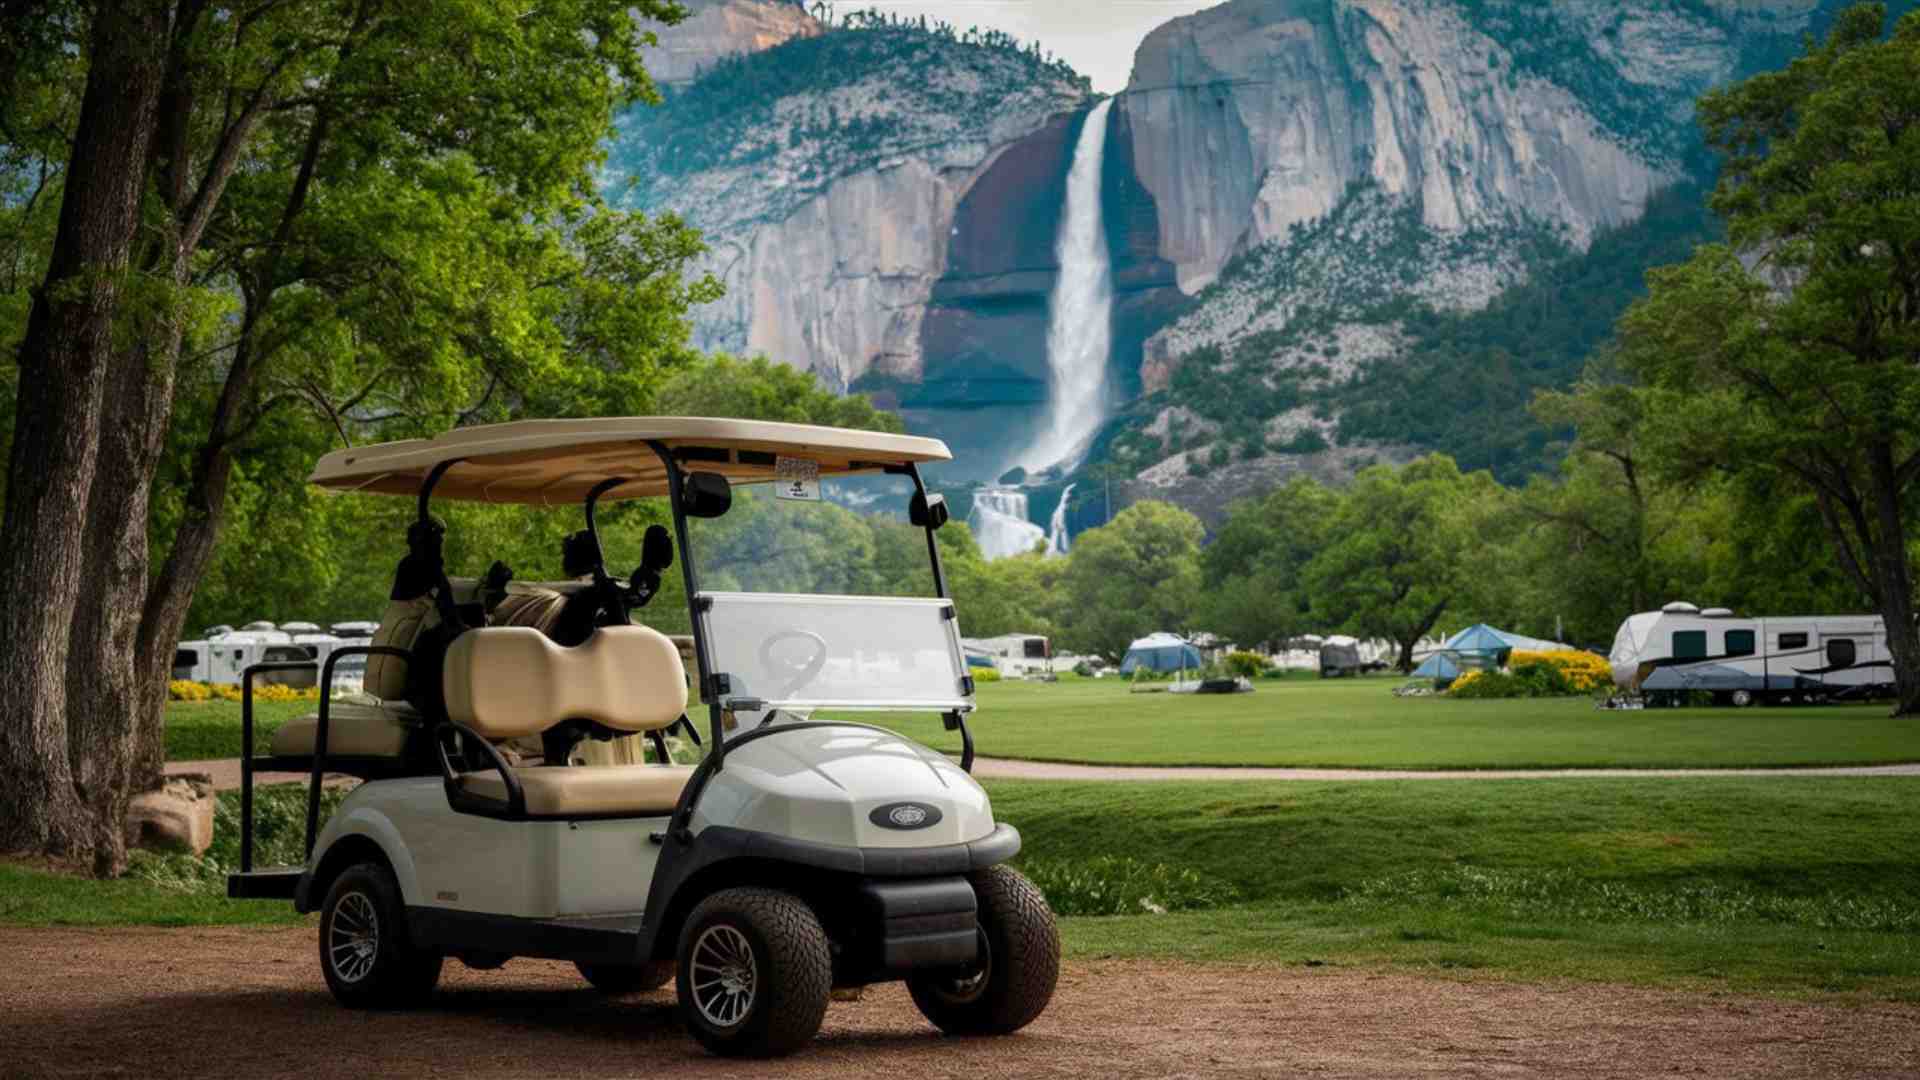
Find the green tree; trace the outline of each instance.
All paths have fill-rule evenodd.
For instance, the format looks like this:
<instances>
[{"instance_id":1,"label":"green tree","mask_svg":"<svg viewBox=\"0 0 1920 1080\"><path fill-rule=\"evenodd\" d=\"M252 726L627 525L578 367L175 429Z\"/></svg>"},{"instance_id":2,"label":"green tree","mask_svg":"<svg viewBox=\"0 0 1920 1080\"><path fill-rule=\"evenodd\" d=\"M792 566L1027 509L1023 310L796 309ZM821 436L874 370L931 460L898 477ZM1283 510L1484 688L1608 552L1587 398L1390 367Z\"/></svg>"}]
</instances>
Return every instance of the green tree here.
<instances>
[{"instance_id":1,"label":"green tree","mask_svg":"<svg viewBox=\"0 0 1920 1080\"><path fill-rule=\"evenodd\" d=\"M867 394L838 395L822 386L812 372L777 363L762 356L744 360L717 354L673 377L658 391L661 410L672 415L748 418L890 432L904 430L899 416L875 407Z\"/></svg>"},{"instance_id":2,"label":"green tree","mask_svg":"<svg viewBox=\"0 0 1920 1080\"><path fill-rule=\"evenodd\" d=\"M1157 630L1184 630L1193 615L1200 586L1200 545L1206 531L1200 521L1185 510L1158 501L1142 501L1117 514L1111 523L1077 535L1061 584L1063 594L1058 632L1063 649L1120 659L1131 640Z\"/></svg>"},{"instance_id":3,"label":"green tree","mask_svg":"<svg viewBox=\"0 0 1920 1080\"><path fill-rule=\"evenodd\" d=\"M1329 529L1329 543L1304 569L1305 583L1321 623L1361 637L1389 639L1397 645L1399 670L1412 671L1414 649L1449 609L1475 604L1476 580L1484 573L1482 531L1500 489L1486 472L1463 475L1450 457L1433 455L1397 468L1378 464L1361 472L1350 486Z\"/></svg>"},{"instance_id":4,"label":"green tree","mask_svg":"<svg viewBox=\"0 0 1920 1080\"><path fill-rule=\"evenodd\" d=\"M1200 608L1208 629L1222 637L1248 647L1280 641L1313 630L1313 607L1302 574L1326 543L1341 497L1310 477L1300 476L1266 495L1231 506L1224 524L1202 555L1203 598Z\"/></svg>"},{"instance_id":5,"label":"green tree","mask_svg":"<svg viewBox=\"0 0 1920 1080\"><path fill-rule=\"evenodd\" d=\"M71 146L59 183L63 219L79 213L99 252L57 238L41 294L51 305L24 329L20 400L0 557L58 561L0 601L0 657L21 722L0 730L0 760L21 765L22 782L0 804L0 841L13 848L94 851L96 869L111 874L123 861L119 823L128 791L158 773L165 662L220 529L235 464L255 438L303 403L326 417L343 438L359 438L407 418L376 404L397 398L459 417L517 410L570 381L538 376L675 360L656 337L627 350L618 303L658 312L670 337L691 292L680 276L689 237L605 210L593 178L615 111L653 94L638 55L646 37L631 16L678 17L668 1L563 0L523 12L465 1L315 0L243 7L202 0L101 3L22 5L29 32L9 24L7 52L37 57L59 77L73 56L87 56L87 82L107 96L59 120ZM150 501L177 498L172 530L156 530L167 561L152 574ZM83 350L45 378L50 346ZM50 679L44 659L65 654L65 680ZM179 491L154 483L170 458ZM137 221L111 208L128 202L145 210ZM668 253L646 272L648 252Z\"/></svg>"},{"instance_id":6,"label":"green tree","mask_svg":"<svg viewBox=\"0 0 1920 1080\"><path fill-rule=\"evenodd\" d=\"M1920 636L1916 636L1910 526L1915 480L1920 477L1920 77L1920 13L1909 14L1883 39L1884 6L1861 3L1840 14L1829 36L1787 67L1708 94L1699 107L1709 142L1727 156L1710 204L1729 221L1729 244L1702 247L1689 262L1650 273L1651 295L1622 318L1620 329L1628 364L1654 389L1665 465L1683 476L1718 469L1776 471L1813 497L1840 565L1884 617L1902 715L1920 710Z\"/></svg>"}]
</instances>

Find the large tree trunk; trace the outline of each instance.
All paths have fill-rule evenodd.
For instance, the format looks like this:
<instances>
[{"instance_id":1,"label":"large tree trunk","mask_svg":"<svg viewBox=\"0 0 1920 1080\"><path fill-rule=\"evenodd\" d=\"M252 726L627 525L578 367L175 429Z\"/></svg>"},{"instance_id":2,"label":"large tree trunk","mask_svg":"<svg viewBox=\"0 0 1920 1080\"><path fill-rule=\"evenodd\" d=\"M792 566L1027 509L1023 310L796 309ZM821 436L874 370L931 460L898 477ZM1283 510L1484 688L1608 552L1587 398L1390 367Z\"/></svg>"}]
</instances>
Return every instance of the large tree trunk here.
<instances>
[{"instance_id":1,"label":"large tree trunk","mask_svg":"<svg viewBox=\"0 0 1920 1080\"><path fill-rule=\"evenodd\" d=\"M179 319L170 318L153 330L159 339L151 349L139 346L116 358L108 377L98 465L89 504L83 557L87 567L68 655L69 720L73 767L82 798L95 809L93 870L99 876L115 876L125 869L127 839L123 825L131 792L158 786L164 762L142 754L138 734L151 689L164 688L173 653L172 642L141 642L149 563L148 535L151 481L166 438L180 335Z\"/></svg>"},{"instance_id":2,"label":"large tree trunk","mask_svg":"<svg viewBox=\"0 0 1920 1080\"><path fill-rule=\"evenodd\" d=\"M206 451L196 467L185 503L185 517L148 592L141 623L138 651L141 655L171 657L192 604L194 592L209 567L226 511L226 493L233 463L231 455L223 449ZM133 767L136 775L155 775L165 766L164 723L167 694L167 670L151 663L142 670L146 680L141 689Z\"/></svg>"},{"instance_id":3,"label":"large tree trunk","mask_svg":"<svg viewBox=\"0 0 1920 1080\"><path fill-rule=\"evenodd\" d=\"M102 1L94 17L88 81L68 166L60 220L45 283L37 293L18 357L20 378L4 525L0 532L0 629L0 701L8 711L0 736L0 849L69 853L90 844L97 832L75 784L94 781L72 775L66 709L67 648L81 587L86 508L95 474L103 397L102 377L108 364L119 295L136 230L166 44L166 6L152 0Z\"/></svg>"},{"instance_id":4,"label":"large tree trunk","mask_svg":"<svg viewBox=\"0 0 1920 1080\"><path fill-rule=\"evenodd\" d=\"M1874 494L1876 535L1870 554L1875 585L1891 658L1897 697L1894 716L1920 715L1920 637L1914 622L1913 583L1909 564L1904 515L1904 493L1900 488L1892 447L1882 443L1868 452Z\"/></svg>"}]
</instances>

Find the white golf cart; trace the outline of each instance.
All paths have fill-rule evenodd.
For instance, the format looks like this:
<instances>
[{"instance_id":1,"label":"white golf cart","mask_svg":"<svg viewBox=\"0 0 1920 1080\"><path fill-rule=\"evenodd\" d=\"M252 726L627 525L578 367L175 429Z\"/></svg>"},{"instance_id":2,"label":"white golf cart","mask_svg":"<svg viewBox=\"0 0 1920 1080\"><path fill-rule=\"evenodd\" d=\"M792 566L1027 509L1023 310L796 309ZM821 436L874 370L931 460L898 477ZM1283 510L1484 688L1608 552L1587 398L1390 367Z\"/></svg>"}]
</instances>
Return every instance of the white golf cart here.
<instances>
[{"instance_id":1,"label":"white golf cart","mask_svg":"<svg viewBox=\"0 0 1920 1080\"><path fill-rule=\"evenodd\" d=\"M274 731L268 754L254 756L251 692L254 676L285 665L256 664L245 677L241 871L228 879L230 897L291 899L301 912L318 911L320 967L336 999L351 1007L397 1007L426 1002L447 956L484 970L518 956L572 960L592 986L611 993L658 988L674 978L684 1022L698 1041L721 1055L777 1055L799 1048L818 1031L833 988L904 979L923 1014L949 1034L1011 1033L1034 1020L1049 1001L1058 971L1058 933L1042 895L1005 863L1021 843L970 776L972 690L933 535L948 517L943 500L927 493L917 465L950 457L938 440L776 423L687 418L523 422L458 430L437 438L334 451L319 462L311 480L330 489L416 496L419 509L385 617L369 645L347 644L325 659L318 713ZM931 596L919 598L706 591L700 587L689 524L728 513L736 484L774 483L782 498L819 498L819 476L892 476L926 542ZM498 562L481 580L449 579L442 563L443 526L427 513L430 497L584 508L586 529L565 541L565 582L522 585ZM298 868L253 868L252 777L257 768L309 772L306 863ZM665 495L675 529L648 528L640 566L624 582L606 572L594 512L598 502ZM813 717L813 711L935 711L964 740L960 764L874 725ZM678 546L692 635L674 640L633 619L658 588ZM702 742L685 713L690 693L683 655L695 660L709 723L699 766L671 765L665 732ZM335 701L332 666L366 655L365 697ZM363 780L320 828L322 775L347 773Z\"/></svg>"}]
</instances>

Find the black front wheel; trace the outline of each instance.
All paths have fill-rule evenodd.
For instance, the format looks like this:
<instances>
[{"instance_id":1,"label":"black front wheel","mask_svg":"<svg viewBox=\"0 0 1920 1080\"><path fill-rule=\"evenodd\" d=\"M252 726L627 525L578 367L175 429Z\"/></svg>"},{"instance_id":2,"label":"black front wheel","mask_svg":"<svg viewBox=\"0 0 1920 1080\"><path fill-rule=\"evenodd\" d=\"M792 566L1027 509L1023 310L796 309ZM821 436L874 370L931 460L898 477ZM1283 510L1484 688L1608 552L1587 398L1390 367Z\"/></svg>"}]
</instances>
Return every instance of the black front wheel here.
<instances>
[{"instance_id":1,"label":"black front wheel","mask_svg":"<svg viewBox=\"0 0 1920 1080\"><path fill-rule=\"evenodd\" d=\"M322 907L319 934L320 962L330 990L341 1004L354 1008L401 1008L422 1004L430 997L440 975L444 959L439 953L415 948L411 942L399 887L388 867L376 862L365 862L349 868L333 881Z\"/></svg>"},{"instance_id":2,"label":"black front wheel","mask_svg":"<svg viewBox=\"0 0 1920 1080\"><path fill-rule=\"evenodd\" d=\"M1011 867L997 866L970 875L979 903L980 949L976 963L960 971L916 975L908 980L909 993L924 1016L949 1035L999 1035L1018 1031L1038 1017L1049 1003L1058 978L1060 947L1055 918L1038 888Z\"/></svg>"},{"instance_id":3,"label":"black front wheel","mask_svg":"<svg viewBox=\"0 0 1920 1080\"><path fill-rule=\"evenodd\" d=\"M793 1052L813 1038L824 1018L832 985L832 960L828 938L817 916L806 903L789 893L765 888L730 888L706 897L691 913L681 934L676 981L681 1012L691 1034L713 1053L733 1057L775 1057Z\"/></svg>"}]
</instances>

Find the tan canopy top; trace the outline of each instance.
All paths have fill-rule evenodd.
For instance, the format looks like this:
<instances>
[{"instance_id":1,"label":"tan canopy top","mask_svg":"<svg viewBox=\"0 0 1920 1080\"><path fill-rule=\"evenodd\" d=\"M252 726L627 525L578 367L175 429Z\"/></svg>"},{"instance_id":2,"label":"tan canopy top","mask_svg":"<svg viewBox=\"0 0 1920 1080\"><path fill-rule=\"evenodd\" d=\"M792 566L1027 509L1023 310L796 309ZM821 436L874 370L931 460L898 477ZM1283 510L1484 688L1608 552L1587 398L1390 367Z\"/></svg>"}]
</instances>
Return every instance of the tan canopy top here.
<instances>
[{"instance_id":1,"label":"tan canopy top","mask_svg":"<svg viewBox=\"0 0 1920 1080\"><path fill-rule=\"evenodd\" d=\"M719 472L735 484L773 480L780 456L817 462L821 476L879 471L882 466L951 460L946 444L936 439L777 422L683 417L633 417L572 420L533 420L457 429L432 439L402 441L333 451L318 461L310 482L332 489L416 496L429 471L443 462L454 461L434 490L435 498L503 503L566 505L580 502L595 485L618 476L629 480L602 497L611 500L667 495L666 473L650 442L663 443L686 470Z\"/></svg>"}]
</instances>

